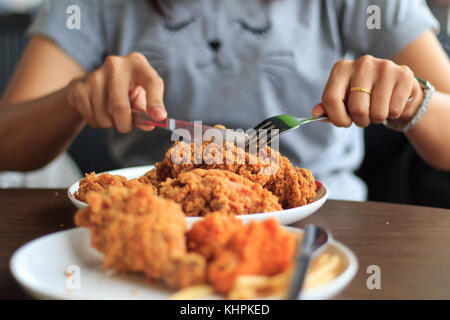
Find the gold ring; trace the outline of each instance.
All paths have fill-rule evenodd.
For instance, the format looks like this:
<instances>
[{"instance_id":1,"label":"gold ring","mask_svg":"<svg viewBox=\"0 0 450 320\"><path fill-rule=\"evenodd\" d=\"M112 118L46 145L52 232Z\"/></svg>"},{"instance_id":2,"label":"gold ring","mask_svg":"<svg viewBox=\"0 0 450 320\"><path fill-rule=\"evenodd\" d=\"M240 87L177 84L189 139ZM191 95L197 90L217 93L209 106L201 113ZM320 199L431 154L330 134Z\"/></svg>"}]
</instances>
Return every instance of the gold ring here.
<instances>
[{"instance_id":1,"label":"gold ring","mask_svg":"<svg viewBox=\"0 0 450 320\"><path fill-rule=\"evenodd\" d=\"M368 94L369 96L371 95L371 91L367 89L360 87L352 87L351 89L350 87L350 92L362 92Z\"/></svg>"}]
</instances>

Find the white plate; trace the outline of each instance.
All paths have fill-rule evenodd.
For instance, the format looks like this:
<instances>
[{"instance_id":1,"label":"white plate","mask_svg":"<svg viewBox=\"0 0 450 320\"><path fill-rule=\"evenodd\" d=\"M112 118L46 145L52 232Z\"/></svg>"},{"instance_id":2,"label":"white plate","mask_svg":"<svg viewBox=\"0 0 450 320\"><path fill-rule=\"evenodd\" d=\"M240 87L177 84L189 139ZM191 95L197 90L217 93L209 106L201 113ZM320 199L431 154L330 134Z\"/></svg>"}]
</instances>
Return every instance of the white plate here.
<instances>
[{"instance_id":1,"label":"white plate","mask_svg":"<svg viewBox=\"0 0 450 320\"><path fill-rule=\"evenodd\" d=\"M328 191L326 186L323 183L317 194L315 199L312 203L299 207L273 212L251 214L236 216L244 221L256 220L261 221L270 218L274 218L284 225L288 225L296 222L310 215L319 209L324 204L328 197ZM121 175L129 179L138 178L155 167L153 166L143 166L137 167L115 170L106 172L112 174ZM79 180L68 189L68 195L73 204L79 209L83 209L88 205L74 198L74 193L79 189ZM190 224L203 218L202 217L186 217Z\"/></svg>"},{"instance_id":2,"label":"white plate","mask_svg":"<svg viewBox=\"0 0 450 320\"><path fill-rule=\"evenodd\" d=\"M10 267L12 274L24 289L32 296L39 299L111 299L118 300L139 299L160 300L167 299L174 291L162 285L148 283L143 276L112 273L102 269L103 256L97 251L90 247L90 234L88 229L82 228L77 228L55 233L34 240L18 249L11 258ZM328 299L339 293L354 277L358 268L357 260L353 252L335 240L331 240L329 250L340 257L344 267L342 272L339 276L329 283L313 289L305 290L302 294L302 299ZM302 230L286 227L290 230L297 232L302 232ZM79 283L79 289L68 286ZM75 280L79 274L79 282ZM210 299L218 299L216 295ZM78 267L78 271L72 272Z\"/></svg>"}]
</instances>

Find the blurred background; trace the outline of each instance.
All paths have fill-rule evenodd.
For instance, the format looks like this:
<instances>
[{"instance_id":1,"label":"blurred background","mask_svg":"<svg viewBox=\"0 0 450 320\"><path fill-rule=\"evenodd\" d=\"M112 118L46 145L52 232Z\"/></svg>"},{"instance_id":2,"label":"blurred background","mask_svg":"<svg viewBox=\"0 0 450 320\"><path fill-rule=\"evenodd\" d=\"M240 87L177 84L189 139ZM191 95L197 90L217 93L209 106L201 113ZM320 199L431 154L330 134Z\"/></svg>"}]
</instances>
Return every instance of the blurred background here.
<instances>
[{"instance_id":1,"label":"blurred background","mask_svg":"<svg viewBox=\"0 0 450 320\"><path fill-rule=\"evenodd\" d=\"M450 173L438 171L430 167L419 158L403 134L391 131L380 125L373 125L365 130L366 156L362 165L357 174L366 181L369 188L369 200L450 208ZM66 155L58 159L47 167L40 171L26 174L16 173L0 173L0 187L65 187L69 185L83 172L100 172L118 168L118 166L109 155L105 145L105 130L86 127L77 138ZM30 23L33 13L40 5L41 0L0 0L0 94L4 91L26 45L25 30ZM439 38L445 50L450 54L450 0L429 0L428 3L441 25ZM66 180L53 180L57 172L62 172Z\"/></svg>"}]
</instances>

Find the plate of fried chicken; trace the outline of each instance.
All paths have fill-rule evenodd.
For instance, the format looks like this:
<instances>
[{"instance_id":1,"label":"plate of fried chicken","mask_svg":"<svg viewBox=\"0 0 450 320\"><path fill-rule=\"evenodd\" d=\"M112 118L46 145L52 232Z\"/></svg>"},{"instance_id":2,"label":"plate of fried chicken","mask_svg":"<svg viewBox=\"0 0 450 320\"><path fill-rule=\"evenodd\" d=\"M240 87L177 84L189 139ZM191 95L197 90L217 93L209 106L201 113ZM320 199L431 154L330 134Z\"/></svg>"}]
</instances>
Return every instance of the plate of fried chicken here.
<instances>
[{"instance_id":1,"label":"plate of fried chicken","mask_svg":"<svg viewBox=\"0 0 450 320\"><path fill-rule=\"evenodd\" d=\"M104 193L96 193L93 202L86 208L77 212L75 222L80 228L59 232L36 239L17 250L11 259L10 268L15 278L33 297L48 299L264 299L284 299L296 264L295 255L303 234L301 229L284 227L275 219L245 222L235 216L224 216L219 213L213 213L189 225L179 204L155 195L149 186L142 185L135 188L112 188ZM355 256L347 247L332 239L326 250L313 260L307 275L301 299L324 299L332 297L343 289L357 273L357 261ZM112 192L116 201L110 201Z\"/></svg>"},{"instance_id":2,"label":"plate of fried chicken","mask_svg":"<svg viewBox=\"0 0 450 320\"><path fill-rule=\"evenodd\" d=\"M89 193L102 192L112 187L133 188L142 185L147 185L160 197L179 203L188 220L194 222L209 214L217 212L223 215L235 215L244 220L262 220L273 217L285 225L299 221L319 209L327 199L328 193L326 186L315 179L309 170L293 166L289 160L277 152L269 149L269 161L259 156L254 156L234 146L228 148L205 142L199 152L193 143L177 142L168 150L164 159L153 166L145 166L121 169L99 174L94 173L86 174L85 178L73 184L68 191L68 196L77 208L84 209L90 202ZM188 161L180 156L184 154L189 156Z\"/></svg>"}]
</instances>

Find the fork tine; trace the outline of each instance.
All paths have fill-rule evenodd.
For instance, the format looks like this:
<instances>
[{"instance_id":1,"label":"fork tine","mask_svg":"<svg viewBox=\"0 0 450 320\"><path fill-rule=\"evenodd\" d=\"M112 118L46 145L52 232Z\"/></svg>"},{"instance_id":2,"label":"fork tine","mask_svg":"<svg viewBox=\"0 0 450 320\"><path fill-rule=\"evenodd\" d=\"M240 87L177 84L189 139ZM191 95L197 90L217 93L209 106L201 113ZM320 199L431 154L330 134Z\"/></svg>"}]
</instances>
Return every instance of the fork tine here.
<instances>
[{"instance_id":1,"label":"fork tine","mask_svg":"<svg viewBox=\"0 0 450 320\"><path fill-rule=\"evenodd\" d=\"M317 116L319 117L301 118L295 117L287 115L279 115L265 120L256 126L253 131L246 140L245 145L246 150L249 150L250 145L255 145L257 149L258 149L267 144L272 144L273 140L277 137L282 133L295 129L304 124L311 122L323 120L327 119L329 117L327 115ZM269 130L270 134L265 136L267 137L262 139L260 130ZM273 134L271 131L275 129L279 130Z\"/></svg>"},{"instance_id":2,"label":"fork tine","mask_svg":"<svg viewBox=\"0 0 450 320\"><path fill-rule=\"evenodd\" d=\"M266 130L268 131L273 129L277 127L276 126L272 121L268 121L262 125L259 129L254 129L253 133L246 139L249 145L251 141L256 138L258 139L262 130Z\"/></svg>"},{"instance_id":3,"label":"fork tine","mask_svg":"<svg viewBox=\"0 0 450 320\"><path fill-rule=\"evenodd\" d=\"M253 132L248 136L245 142L245 147L247 150L247 147L253 142L251 141L258 138L258 133L259 129L254 129L257 127L253 128ZM258 126L262 125L262 123L258 125Z\"/></svg>"},{"instance_id":4,"label":"fork tine","mask_svg":"<svg viewBox=\"0 0 450 320\"><path fill-rule=\"evenodd\" d=\"M277 128L277 130L272 130L276 128L275 127L271 129L266 136L266 139L258 143L258 148L260 148L266 145L270 145L274 138L275 139L278 135L279 137L280 132Z\"/></svg>"},{"instance_id":5,"label":"fork tine","mask_svg":"<svg viewBox=\"0 0 450 320\"><path fill-rule=\"evenodd\" d=\"M271 119L267 119L263 121L253 128L256 132L260 129L263 129L267 127L268 126L273 125L273 123Z\"/></svg>"},{"instance_id":6,"label":"fork tine","mask_svg":"<svg viewBox=\"0 0 450 320\"><path fill-rule=\"evenodd\" d=\"M253 132L247 137L247 141L251 140L252 139L256 136L257 136L257 130L253 129Z\"/></svg>"},{"instance_id":7,"label":"fork tine","mask_svg":"<svg viewBox=\"0 0 450 320\"><path fill-rule=\"evenodd\" d=\"M256 140L249 140L247 145L245 146L250 146L250 144L255 143L256 147L256 151L257 150L266 145L272 142L273 139L281 133L278 129L274 130L277 126L273 124L266 129L265 128L266 133L262 139L261 138L261 132L263 129L258 130L258 133L256 137Z\"/></svg>"},{"instance_id":8,"label":"fork tine","mask_svg":"<svg viewBox=\"0 0 450 320\"><path fill-rule=\"evenodd\" d=\"M247 137L246 142L247 142L253 139L258 135L254 133L256 132L252 132L252 134L251 134Z\"/></svg>"},{"instance_id":9,"label":"fork tine","mask_svg":"<svg viewBox=\"0 0 450 320\"><path fill-rule=\"evenodd\" d=\"M258 127L258 131L261 130L268 130L273 127L275 127L274 123L271 121L269 121L263 125L259 128Z\"/></svg>"},{"instance_id":10,"label":"fork tine","mask_svg":"<svg viewBox=\"0 0 450 320\"><path fill-rule=\"evenodd\" d=\"M256 144L256 147L259 139L259 130L254 130L254 132L246 139L245 146L246 150L247 148L248 150L251 144Z\"/></svg>"},{"instance_id":11,"label":"fork tine","mask_svg":"<svg viewBox=\"0 0 450 320\"><path fill-rule=\"evenodd\" d=\"M247 141L249 141L253 139L258 135L258 131L267 127L268 126L273 125L272 117L261 122L256 126L253 129L253 133L250 135L248 137L246 141L246 147L248 146Z\"/></svg>"},{"instance_id":12,"label":"fork tine","mask_svg":"<svg viewBox=\"0 0 450 320\"><path fill-rule=\"evenodd\" d=\"M251 141L246 141L245 146L245 150L248 152L250 152L251 148L251 146L256 146L256 150L258 146L258 138L257 136Z\"/></svg>"},{"instance_id":13,"label":"fork tine","mask_svg":"<svg viewBox=\"0 0 450 320\"><path fill-rule=\"evenodd\" d=\"M269 128L275 125L270 121L266 121L268 122L262 123L253 129L254 130L251 135L247 138L247 141L249 141L253 139L259 135L259 130L261 130L266 129L269 125Z\"/></svg>"},{"instance_id":14,"label":"fork tine","mask_svg":"<svg viewBox=\"0 0 450 320\"><path fill-rule=\"evenodd\" d=\"M280 131L278 129L278 132L273 135L271 135L269 140L267 141L267 145L271 144L273 140L279 136L280 135Z\"/></svg>"}]
</instances>

